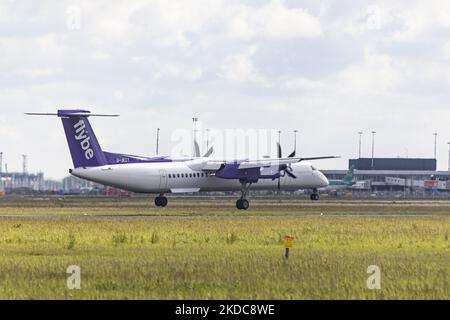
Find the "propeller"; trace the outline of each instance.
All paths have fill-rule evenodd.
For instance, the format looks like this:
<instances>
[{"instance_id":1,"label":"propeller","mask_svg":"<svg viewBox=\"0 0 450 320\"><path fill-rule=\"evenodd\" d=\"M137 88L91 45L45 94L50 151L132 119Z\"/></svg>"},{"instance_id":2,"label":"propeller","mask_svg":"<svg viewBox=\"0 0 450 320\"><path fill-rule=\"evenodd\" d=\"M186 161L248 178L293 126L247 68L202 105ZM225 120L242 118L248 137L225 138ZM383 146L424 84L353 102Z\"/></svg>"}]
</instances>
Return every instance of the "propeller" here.
<instances>
[{"instance_id":1,"label":"propeller","mask_svg":"<svg viewBox=\"0 0 450 320\"><path fill-rule=\"evenodd\" d=\"M280 175L278 179L278 189L279 191L281 187L280 182L281 184L281 176L282 178L281 172L283 172L283 176L285 174L294 179L298 178L293 174L293 170L290 164L281 164L280 166L279 164L279 169ZM277 141L277 154L278 158L282 158L282 151L281 146ZM288 157L290 158L295 157L296 154L295 149Z\"/></svg>"},{"instance_id":2,"label":"propeller","mask_svg":"<svg viewBox=\"0 0 450 320\"><path fill-rule=\"evenodd\" d=\"M195 139L194 142L194 155L197 159L198 158L201 156L200 153L200 148L198 143Z\"/></svg>"},{"instance_id":3,"label":"propeller","mask_svg":"<svg viewBox=\"0 0 450 320\"><path fill-rule=\"evenodd\" d=\"M199 158L201 157L200 151L200 147L197 141L195 139L194 141L194 157ZM207 152L202 156L205 158L211 156L214 151L214 149L212 145Z\"/></svg>"},{"instance_id":4,"label":"propeller","mask_svg":"<svg viewBox=\"0 0 450 320\"><path fill-rule=\"evenodd\" d=\"M203 157L206 157L204 158L211 156L214 151L214 149L212 145L206 153L205 153Z\"/></svg>"}]
</instances>

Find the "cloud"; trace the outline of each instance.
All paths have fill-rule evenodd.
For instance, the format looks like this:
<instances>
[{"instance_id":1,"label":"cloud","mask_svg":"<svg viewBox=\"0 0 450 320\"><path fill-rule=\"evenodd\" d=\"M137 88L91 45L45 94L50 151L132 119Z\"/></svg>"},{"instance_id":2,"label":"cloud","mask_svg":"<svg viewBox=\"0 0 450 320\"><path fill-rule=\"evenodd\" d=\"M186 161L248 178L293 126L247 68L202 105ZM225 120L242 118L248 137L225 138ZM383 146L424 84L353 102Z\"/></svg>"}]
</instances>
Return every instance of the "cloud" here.
<instances>
[{"instance_id":1,"label":"cloud","mask_svg":"<svg viewBox=\"0 0 450 320\"><path fill-rule=\"evenodd\" d=\"M256 46L248 46L243 52L227 57L224 63L221 67L223 77L230 81L239 82L250 82L257 83L265 85L269 85L269 81L257 70L252 60L253 55L256 53Z\"/></svg>"},{"instance_id":2,"label":"cloud","mask_svg":"<svg viewBox=\"0 0 450 320\"><path fill-rule=\"evenodd\" d=\"M366 48L364 56L364 61L361 63L348 66L343 70L337 73L333 80L338 90L355 94L370 96L376 94L390 92L395 89L401 80L401 74L393 65L392 59L387 55L374 52Z\"/></svg>"},{"instance_id":3,"label":"cloud","mask_svg":"<svg viewBox=\"0 0 450 320\"><path fill-rule=\"evenodd\" d=\"M408 4L408 6L401 6L399 2L391 4L391 10L395 12L395 18L400 26L400 28L394 32L391 38L394 41L420 41L422 37L435 33L438 30L448 29L450 26L450 3L446 1L434 0L426 2L416 0Z\"/></svg>"},{"instance_id":4,"label":"cloud","mask_svg":"<svg viewBox=\"0 0 450 320\"><path fill-rule=\"evenodd\" d=\"M285 83L285 87L290 90L295 91L301 90L302 91L309 91L319 89L323 87L323 84L318 81L311 80L300 76L301 77L295 77L288 79Z\"/></svg>"},{"instance_id":5,"label":"cloud","mask_svg":"<svg viewBox=\"0 0 450 320\"><path fill-rule=\"evenodd\" d=\"M138 0L133 2L118 0L113 6L99 1L94 4L90 2L83 2L81 9L83 20L93 43L101 44L106 43L114 43L123 46L128 46L145 37L147 41L163 46L176 46L187 49L192 43L192 37L199 33L207 37L226 37L230 39L246 40L265 37L274 38L305 38L318 37L323 34L319 20L302 8L290 8L281 0L273 0L260 7L247 5L234 1L228 1L220 0L211 2L206 0L191 1L159 0L148 1Z\"/></svg>"},{"instance_id":6,"label":"cloud","mask_svg":"<svg viewBox=\"0 0 450 320\"><path fill-rule=\"evenodd\" d=\"M228 25L228 36L233 38L250 39L256 37L307 38L322 36L322 31L320 21L305 10L300 8L288 8L282 0L273 0L259 8L240 5L232 8L233 14Z\"/></svg>"},{"instance_id":7,"label":"cloud","mask_svg":"<svg viewBox=\"0 0 450 320\"><path fill-rule=\"evenodd\" d=\"M167 63L169 64L163 64L155 66L156 71L153 75L154 79L168 78L179 79L185 79L193 81L197 80L201 78L203 73L201 67L197 66L190 66L175 64Z\"/></svg>"}]
</instances>

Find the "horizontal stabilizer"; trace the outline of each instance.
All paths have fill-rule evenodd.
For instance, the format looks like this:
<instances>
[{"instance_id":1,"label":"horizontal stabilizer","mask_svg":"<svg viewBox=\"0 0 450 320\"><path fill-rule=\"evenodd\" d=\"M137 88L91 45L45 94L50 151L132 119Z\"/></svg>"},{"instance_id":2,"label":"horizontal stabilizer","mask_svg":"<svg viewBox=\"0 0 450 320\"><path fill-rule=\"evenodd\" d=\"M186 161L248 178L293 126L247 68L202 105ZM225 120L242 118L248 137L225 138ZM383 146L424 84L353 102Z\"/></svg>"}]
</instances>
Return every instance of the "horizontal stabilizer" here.
<instances>
[{"instance_id":1,"label":"horizontal stabilizer","mask_svg":"<svg viewBox=\"0 0 450 320\"><path fill-rule=\"evenodd\" d=\"M91 112L87 110L78 109L74 109L72 110L60 110L59 109L57 113L49 113L31 112L25 113L26 115L39 116L56 116L64 118L65 117L93 117L91 116L100 117L116 117L120 115L116 114L99 114L91 113Z\"/></svg>"}]
</instances>

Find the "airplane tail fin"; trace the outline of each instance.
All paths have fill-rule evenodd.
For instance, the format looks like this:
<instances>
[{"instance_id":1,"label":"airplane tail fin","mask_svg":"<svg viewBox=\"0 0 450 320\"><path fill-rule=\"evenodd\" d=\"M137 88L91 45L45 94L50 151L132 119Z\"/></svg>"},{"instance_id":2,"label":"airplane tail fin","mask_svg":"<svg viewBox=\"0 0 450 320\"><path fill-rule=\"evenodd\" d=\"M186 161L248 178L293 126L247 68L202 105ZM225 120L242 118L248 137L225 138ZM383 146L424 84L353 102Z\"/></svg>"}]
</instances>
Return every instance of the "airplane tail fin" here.
<instances>
[{"instance_id":1,"label":"airplane tail fin","mask_svg":"<svg viewBox=\"0 0 450 320\"><path fill-rule=\"evenodd\" d=\"M86 110L74 109L76 110L58 110L57 114L49 113L26 113L29 115L55 115L62 119L63 126L73 162L74 168L83 167L92 167L106 165L107 161L106 157L102 150L93 130L87 117L96 116L116 116L118 115L92 114Z\"/></svg>"},{"instance_id":2,"label":"airplane tail fin","mask_svg":"<svg viewBox=\"0 0 450 320\"><path fill-rule=\"evenodd\" d=\"M352 165L347 172L344 178L344 181L347 182L353 182L354 174L354 168Z\"/></svg>"}]
</instances>

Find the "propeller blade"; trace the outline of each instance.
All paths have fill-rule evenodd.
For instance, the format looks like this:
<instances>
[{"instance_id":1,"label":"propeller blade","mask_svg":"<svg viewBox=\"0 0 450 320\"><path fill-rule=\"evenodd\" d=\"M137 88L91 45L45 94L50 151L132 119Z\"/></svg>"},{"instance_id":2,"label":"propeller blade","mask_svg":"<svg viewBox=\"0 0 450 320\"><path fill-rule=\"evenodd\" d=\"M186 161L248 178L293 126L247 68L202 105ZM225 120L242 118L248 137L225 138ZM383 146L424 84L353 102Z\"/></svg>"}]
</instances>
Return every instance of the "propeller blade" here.
<instances>
[{"instance_id":1,"label":"propeller blade","mask_svg":"<svg viewBox=\"0 0 450 320\"><path fill-rule=\"evenodd\" d=\"M203 157L207 158L208 157L214 152L213 146L211 146L209 150L205 153Z\"/></svg>"},{"instance_id":2,"label":"propeller blade","mask_svg":"<svg viewBox=\"0 0 450 320\"><path fill-rule=\"evenodd\" d=\"M282 158L282 151L280 143L277 142L277 152L278 158Z\"/></svg>"},{"instance_id":3,"label":"propeller blade","mask_svg":"<svg viewBox=\"0 0 450 320\"><path fill-rule=\"evenodd\" d=\"M288 170L285 170L285 173L292 178L295 179L297 178L295 175Z\"/></svg>"},{"instance_id":4,"label":"propeller blade","mask_svg":"<svg viewBox=\"0 0 450 320\"><path fill-rule=\"evenodd\" d=\"M194 141L195 157L198 158L201 156L200 153L200 148L198 143L196 142L198 141Z\"/></svg>"}]
</instances>

